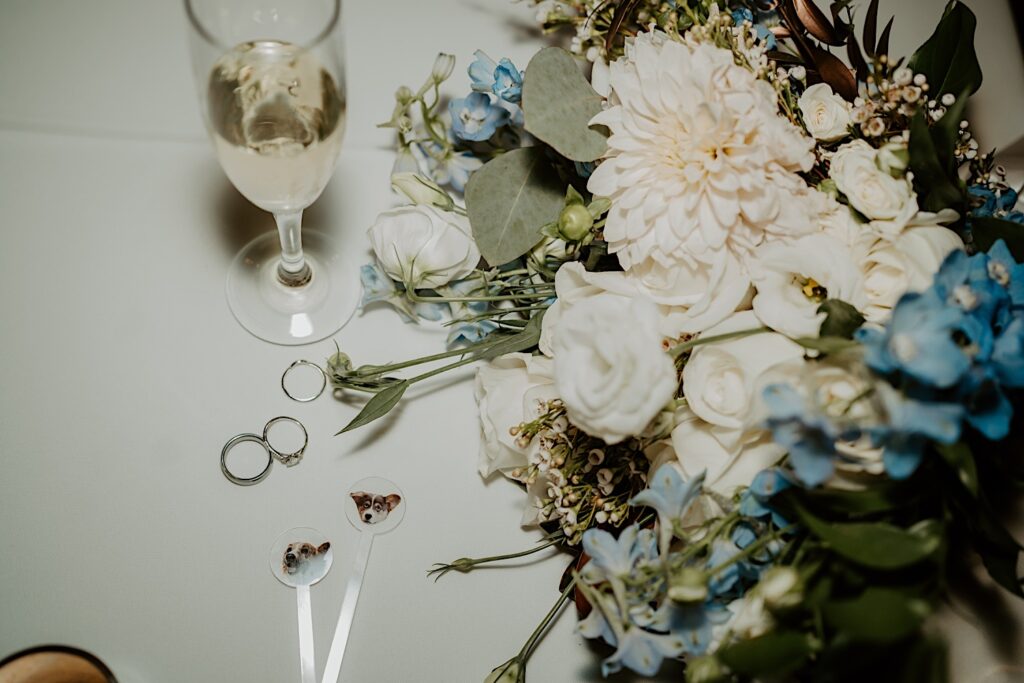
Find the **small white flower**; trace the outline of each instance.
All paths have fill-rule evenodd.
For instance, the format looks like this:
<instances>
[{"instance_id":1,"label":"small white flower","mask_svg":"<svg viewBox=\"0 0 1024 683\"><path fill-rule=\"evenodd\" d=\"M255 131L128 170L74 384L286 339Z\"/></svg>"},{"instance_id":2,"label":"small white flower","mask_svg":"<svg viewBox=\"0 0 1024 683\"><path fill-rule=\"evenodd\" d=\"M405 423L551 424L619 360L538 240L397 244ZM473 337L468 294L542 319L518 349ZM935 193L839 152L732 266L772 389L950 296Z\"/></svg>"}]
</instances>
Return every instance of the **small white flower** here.
<instances>
[{"instance_id":1,"label":"small white flower","mask_svg":"<svg viewBox=\"0 0 1024 683\"><path fill-rule=\"evenodd\" d=\"M430 206L405 206L380 213L368 232L370 243L383 270L393 279L404 283L408 289L435 288L466 277L472 273L480 259L480 253L470 233L467 219L452 213L443 213Z\"/></svg>"},{"instance_id":2,"label":"small white flower","mask_svg":"<svg viewBox=\"0 0 1024 683\"><path fill-rule=\"evenodd\" d=\"M595 466L599 465L604 462L605 456L604 451L600 449L592 449L588 454L588 463Z\"/></svg>"},{"instance_id":3,"label":"small white flower","mask_svg":"<svg viewBox=\"0 0 1024 683\"><path fill-rule=\"evenodd\" d=\"M663 352L659 333L657 308L649 301L638 298L604 301L591 299L579 303L563 315L555 332L553 344L556 385L570 421L587 433L613 445L641 432L675 394L677 386L675 365L669 355Z\"/></svg>"},{"instance_id":4,"label":"small white flower","mask_svg":"<svg viewBox=\"0 0 1024 683\"><path fill-rule=\"evenodd\" d=\"M392 174L391 179L392 188L404 195L414 204L434 206L444 211L449 211L454 207L454 203L450 196L433 181L416 173L408 172L398 172Z\"/></svg>"},{"instance_id":5,"label":"small white flower","mask_svg":"<svg viewBox=\"0 0 1024 683\"><path fill-rule=\"evenodd\" d=\"M808 131L817 139L825 141L834 141L846 137L849 133L849 128L852 122L850 104L840 96L835 94L827 83L818 83L807 88L797 101Z\"/></svg>"},{"instance_id":6,"label":"small white flower","mask_svg":"<svg viewBox=\"0 0 1024 683\"><path fill-rule=\"evenodd\" d=\"M905 66L903 66L895 70L893 77L896 84L900 86L905 86L912 83L914 74L913 74L912 70Z\"/></svg>"}]
</instances>

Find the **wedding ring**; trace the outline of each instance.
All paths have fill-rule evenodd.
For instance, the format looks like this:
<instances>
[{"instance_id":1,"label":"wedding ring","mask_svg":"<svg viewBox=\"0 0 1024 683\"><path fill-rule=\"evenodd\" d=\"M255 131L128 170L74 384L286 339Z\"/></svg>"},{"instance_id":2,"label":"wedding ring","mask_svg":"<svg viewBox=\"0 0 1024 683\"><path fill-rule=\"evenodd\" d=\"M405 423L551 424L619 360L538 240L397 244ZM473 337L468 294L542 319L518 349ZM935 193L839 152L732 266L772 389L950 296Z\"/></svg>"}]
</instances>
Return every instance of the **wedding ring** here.
<instances>
[{"instance_id":1,"label":"wedding ring","mask_svg":"<svg viewBox=\"0 0 1024 683\"><path fill-rule=\"evenodd\" d=\"M308 434L304 426L297 419L286 416L278 416L268 421L264 428L263 433L262 441L274 458L286 466L290 467L298 463L302 458L305 449L308 444ZM296 451L287 453L279 451L270 444L269 437L269 431L272 426L279 422L289 422L297 425L302 432L303 436L303 442L300 448Z\"/></svg>"},{"instance_id":2,"label":"wedding ring","mask_svg":"<svg viewBox=\"0 0 1024 683\"><path fill-rule=\"evenodd\" d=\"M281 380L281 386L286 396L297 402L309 402L314 400L320 396L325 390L327 383L327 373L318 365L310 361L301 359L293 362L286 369L282 375ZM289 372L299 366L307 366L315 369L320 373L321 379L321 384L319 388L313 395L306 397L299 397L294 395L287 389L286 382L286 378Z\"/></svg>"},{"instance_id":3,"label":"wedding ring","mask_svg":"<svg viewBox=\"0 0 1024 683\"><path fill-rule=\"evenodd\" d=\"M247 486L257 484L268 476L273 462L272 450L265 440L258 435L250 433L244 433L232 437L224 446L221 453L220 462L222 472L227 479L236 485ZM227 465L227 455L232 448L242 442L251 442L256 443L263 447L267 456L267 463L261 472L251 478L238 477L230 471Z\"/></svg>"}]
</instances>

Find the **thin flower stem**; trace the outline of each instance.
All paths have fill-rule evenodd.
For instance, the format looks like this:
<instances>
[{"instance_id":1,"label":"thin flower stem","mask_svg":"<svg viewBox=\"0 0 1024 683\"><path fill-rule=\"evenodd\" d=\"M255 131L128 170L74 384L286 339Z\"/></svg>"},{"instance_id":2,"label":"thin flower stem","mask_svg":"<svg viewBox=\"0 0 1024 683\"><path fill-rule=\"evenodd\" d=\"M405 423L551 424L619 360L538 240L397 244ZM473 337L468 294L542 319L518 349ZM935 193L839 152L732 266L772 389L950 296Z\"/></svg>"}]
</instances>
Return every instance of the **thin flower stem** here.
<instances>
[{"instance_id":1,"label":"thin flower stem","mask_svg":"<svg viewBox=\"0 0 1024 683\"><path fill-rule=\"evenodd\" d=\"M443 373L469 364L477 361L477 357L470 357L441 367L406 380L410 384L418 382Z\"/></svg>"},{"instance_id":2,"label":"thin flower stem","mask_svg":"<svg viewBox=\"0 0 1024 683\"><path fill-rule=\"evenodd\" d=\"M736 563L749 557L768 544L776 539L783 534L795 528L797 525L790 525L760 538L749 545L740 552L732 556L725 561L708 571L708 576L714 576L722 570Z\"/></svg>"},{"instance_id":3,"label":"thin flower stem","mask_svg":"<svg viewBox=\"0 0 1024 683\"><path fill-rule=\"evenodd\" d=\"M371 377L394 371L456 356L465 355L475 350L475 347L464 347L392 364L363 366L354 370L354 376L359 377ZM362 368L370 368L365 370Z\"/></svg>"},{"instance_id":4,"label":"thin flower stem","mask_svg":"<svg viewBox=\"0 0 1024 683\"><path fill-rule=\"evenodd\" d=\"M547 628L553 621L561 608L570 597L575 586L575 581L571 581L563 591L554 605L528 639L520 652L519 657L524 666L545 632Z\"/></svg>"},{"instance_id":5,"label":"thin flower stem","mask_svg":"<svg viewBox=\"0 0 1024 683\"><path fill-rule=\"evenodd\" d=\"M669 352L673 358L677 358L687 351L693 348L701 345L746 337L764 333L772 331L767 327L761 327L745 330L704 337L699 337L672 347Z\"/></svg>"},{"instance_id":6,"label":"thin flower stem","mask_svg":"<svg viewBox=\"0 0 1024 683\"><path fill-rule=\"evenodd\" d=\"M448 564L438 564L432 569L428 571L428 575L436 574L438 579L449 571L456 570L464 573L470 571L479 565L524 557L531 555L558 544L562 541L564 537L557 537L545 541L533 548L518 552L480 558L464 558Z\"/></svg>"},{"instance_id":7,"label":"thin flower stem","mask_svg":"<svg viewBox=\"0 0 1024 683\"><path fill-rule=\"evenodd\" d=\"M417 294L411 290L407 290L407 296L412 301L418 303L445 302L443 303L460 302L512 301L527 299L546 299L550 298L550 294L546 293L527 293L511 295L486 296L482 297L444 297L422 296Z\"/></svg>"}]
</instances>

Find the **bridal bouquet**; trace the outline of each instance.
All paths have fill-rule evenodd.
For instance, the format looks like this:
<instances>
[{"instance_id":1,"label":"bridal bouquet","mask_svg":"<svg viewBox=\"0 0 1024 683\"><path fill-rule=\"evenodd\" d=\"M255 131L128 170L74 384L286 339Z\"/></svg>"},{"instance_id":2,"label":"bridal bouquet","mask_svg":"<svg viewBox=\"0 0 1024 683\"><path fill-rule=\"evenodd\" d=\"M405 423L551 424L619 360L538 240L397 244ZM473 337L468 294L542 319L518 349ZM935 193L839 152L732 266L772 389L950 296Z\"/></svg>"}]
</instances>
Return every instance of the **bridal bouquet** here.
<instances>
[{"instance_id":1,"label":"bridal bouquet","mask_svg":"<svg viewBox=\"0 0 1024 683\"><path fill-rule=\"evenodd\" d=\"M536 548L504 556L457 560L434 568L438 576L560 545L571 558L558 601L517 654L492 672L488 681L523 681L529 655L564 602L574 601L581 635L605 642L604 674L626 668L648 676L669 665L691 682L766 680L946 680L945 649L927 620L952 589L949 577L976 556L996 583L1022 597L1018 544L1000 522L1000 502L1021 488L1019 405L1024 371L1024 217L992 154L980 151L963 111L982 78L973 47L975 17L963 3L950 2L931 38L907 60L889 55L890 21L879 31L877 0L862 8L841 0L825 16L810 0L737 0L724 7L706 0L545 1L536 3L545 29L573 28L572 49L542 48L524 69L479 50L469 67L470 93L446 101L439 88L453 73L454 57L440 54L422 88L399 88L390 122L399 143L392 185L412 203L382 213L368 232L376 260L362 269L366 304L388 303L409 321L439 320L450 329L449 348L427 357L386 365L357 365L341 351L329 360L335 386L372 395L346 432L386 414L413 383L477 361L476 389L482 428L481 475L503 475L524 488L524 524L546 532Z\"/></svg>"}]
</instances>

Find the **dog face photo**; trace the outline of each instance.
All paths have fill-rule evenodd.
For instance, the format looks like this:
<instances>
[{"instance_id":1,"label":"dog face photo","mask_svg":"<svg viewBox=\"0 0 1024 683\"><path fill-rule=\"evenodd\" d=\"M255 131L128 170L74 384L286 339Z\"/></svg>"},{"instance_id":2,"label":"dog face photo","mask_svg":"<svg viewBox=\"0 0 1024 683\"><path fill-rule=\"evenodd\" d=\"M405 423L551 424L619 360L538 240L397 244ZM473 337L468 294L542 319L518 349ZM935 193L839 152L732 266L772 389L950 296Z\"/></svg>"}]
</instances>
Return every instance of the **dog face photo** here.
<instances>
[{"instance_id":1,"label":"dog face photo","mask_svg":"<svg viewBox=\"0 0 1024 683\"><path fill-rule=\"evenodd\" d=\"M349 493L356 507L360 521L366 524L377 524L386 520L390 512L394 510L401 502L401 496L397 494L376 494L363 491Z\"/></svg>"},{"instance_id":2,"label":"dog face photo","mask_svg":"<svg viewBox=\"0 0 1024 683\"><path fill-rule=\"evenodd\" d=\"M294 542L288 544L284 553L282 567L284 573L290 576L296 575L306 566L314 562L319 558L322 559L330 548L331 543L325 542L318 546L305 542Z\"/></svg>"}]
</instances>

